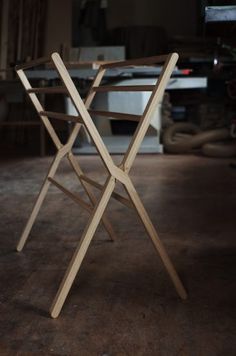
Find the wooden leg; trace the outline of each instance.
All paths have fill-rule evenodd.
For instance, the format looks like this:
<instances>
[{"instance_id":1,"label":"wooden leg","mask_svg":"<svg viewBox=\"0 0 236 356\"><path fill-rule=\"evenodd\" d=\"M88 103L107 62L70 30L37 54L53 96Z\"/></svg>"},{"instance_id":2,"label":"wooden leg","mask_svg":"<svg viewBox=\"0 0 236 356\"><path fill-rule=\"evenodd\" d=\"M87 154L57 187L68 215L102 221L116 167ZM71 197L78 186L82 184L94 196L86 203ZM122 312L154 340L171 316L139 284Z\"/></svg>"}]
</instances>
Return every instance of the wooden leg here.
<instances>
[{"instance_id":1,"label":"wooden leg","mask_svg":"<svg viewBox=\"0 0 236 356\"><path fill-rule=\"evenodd\" d=\"M58 166L61 159L57 156L56 156L50 168L43 184L41 188L38 196L30 216L27 222L19 241L17 247L17 251L19 251L20 252L23 248L26 242L33 225L38 214L47 192L50 185L50 180L49 182L48 177L52 177L54 176Z\"/></svg>"},{"instance_id":2,"label":"wooden leg","mask_svg":"<svg viewBox=\"0 0 236 356\"><path fill-rule=\"evenodd\" d=\"M56 318L59 314L72 285L73 282L84 258L91 241L107 205L115 186L115 179L111 176L106 183L100 199L97 203L85 229L80 242L75 252L62 281L56 296L52 304L50 311L53 318Z\"/></svg>"},{"instance_id":3,"label":"wooden leg","mask_svg":"<svg viewBox=\"0 0 236 356\"><path fill-rule=\"evenodd\" d=\"M93 206L95 206L96 202L96 198L93 193L89 186L82 180L80 178L81 175L83 175L83 173L81 169L77 160L74 155L70 152L68 155L68 159L77 176L80 181L80 182L87 194ZM104 213L102 218L102 222L109 236L111 241L115 241L116 240L116 236L113 228L110 222L105 213Z\"/></svg>"},{"instance_id":4,"label":"wooden leg","mask_svg":"<svg viewBox=\"0 0 236 356\"><path fill-rule=\"evenodd\" d=\"M131 181L129 179L129 183L125 187L128 194L135 207L140 218L143 223L146 230L159 254L162 261L175 287L177 292L182 299L187 299L187 293L171 261L160 239L157 234L156 230L151 221L138 195Z\"/></svg>"}]
</instances>

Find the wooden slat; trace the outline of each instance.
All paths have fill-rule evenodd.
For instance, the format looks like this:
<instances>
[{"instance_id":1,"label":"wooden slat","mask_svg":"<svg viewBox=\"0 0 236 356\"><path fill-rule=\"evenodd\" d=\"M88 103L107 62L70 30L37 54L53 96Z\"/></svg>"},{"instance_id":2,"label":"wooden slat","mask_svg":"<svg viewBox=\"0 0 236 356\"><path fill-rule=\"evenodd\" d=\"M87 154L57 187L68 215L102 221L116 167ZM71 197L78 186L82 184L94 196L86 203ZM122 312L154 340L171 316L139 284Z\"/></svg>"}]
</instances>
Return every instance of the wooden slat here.
<instances>
[{"instance_id":1,"label":"wooden slat","mask_svg":"<svg viewBox=\"0 0 236 356\"><path fill-rule=\"evenodd\" d=\"M58 150L57 154L49 170L36 202L18 245L18 252L22 249L45 197L48 189L51 182L77 203L83 206L86 210L91 211L91 215L85 228L84 232L76 249L51 307L51 317L56 318L59 314L75 278L79 270L95 232L104 214L106 208L111 196L126 205L135 209L142 220L143 224L162 260L162 261L180 296L185 299L187 295L185 290L157 234L154 226L150 220L146 211L132 183L128 174L141 143L150 123L151 118L157 104L161 99L166 86L177 59L177 54L173 54L169 57L163 56L127 61L108 65L107 68L111 67L151 64L167 59L154 89L142 116L128 114L116 112L102 111L89 111L97 115L112 117L123 120L131 119L136 121L140 119L136 132L121 165L118 168L113 161L87 110L95 94L95 91L90 90L84 104L81 98L59 55L55 52L52 56L56 69L59 75L67 88L72 101L77 111L77 116L66 115L59 113L45 111L37 100L35 93L31 93L30 97L47 128ZM82 119L108 172L108 176L104 186L81 174L81 170L76 166L76 171L79 179L83 181L85 186L87 183L101 190L101 195L99 200L95 203L89 192L92 205L81 199L55 180L53 178L61 159L66 155L69 157L75 139L81 125L77 122ZM73 121L72 119L76 120L76 124L69 139L65 145L61 144L47 116L54 118ZM114 191L117 181L123 184L130 199L130 200L115 192ZM106 69L106 66L100 68L93 85L98 86ZM30 85L22 70L17 73L22 81L26 89L31 89Z\"/></svg>"},{"instance_id":2,"label":"wooden slat","mask_svg":"<svg viewBox=\"0 0 236 356\"><path fill-rule=\"evenodd\" d=\"M160 102L163 95L168 82L175 67L176 63L178 59L178 53L174 53L169 55L168 55L165 63L162 69L162 71L158 79L156 86L149 99L138 127L134 134L130 143L127 151L123 159L122 164L126 172L129 172L132 166L134 160L138 152L141 142L142 142L150 124L151 119L154 112L157 106L158 102Z\"/></svg>"},{"instance_id":3,"label":"wooden slat","mask_svg":"<svg viewBox=\"0 0 236 356\"><path fill-rule=\"evenodd\" d=\"M93 90L96 92L116 92L120 92L124 91L126 92L143 91L151 91L153 90L155 86L153 85L136 85L118 86L120 85L114 86L108 86L104 85L104 86L97 87L93 87Z\"/></svg>"},{"instance_id":4,"label":"wooden slat","mask_svg":"<svg viewBox=\"0 0 236 356\"><path fill-rule=\"evenodd\" d=\"M169 257L164 246L161 241L157 233L155 228L146 211L130 179L129 179L128 183L125 188L130 198L133 203L136 210L148 234L152 241L154 246L158 253L166 269L168 274L174 285L178 294L183 300L187 299L187 294L185 289L174 267L172 262Z\"/></svg>"},{"instance_id":5,"label":"wooden slat","mask_svg":"<svg viewBox=\"0 0 236 356\"><path fill-rule=\"evenodd\" d=\"M87 251L95 233L103 215L115 186L115 181L114 177L110 177L107 181L101 195L100 199L97 203L90 217L73 256L66 271L57 293L50 309L50 313L52 318L56 318L59 314L75 278L79 270Z\"/></svg>"},{"instance_id":6,"label":"wooden slat","mask_svg":"<svg viewBox=\"0 0 236 356\"><path fill-rule=\"evenodd\" d=\"M73 61L67 62L69 61L64 61L64 63L67 69L91 69L95 70L99 69L100 65L113 62L115 61L86 61L88 62L82 61ZM50 63L46 65L46 68L50 68L48 69L54 68L53 64L51 63Z\"/></svg>"},{"instance_id":7,"label":"wooden slat","mask_svg":"<svg viewBox=\"0 0 236 356\"><path fill-rule=\"evenodd\" d=\"M133 205L130 200L127 199L121 195L115 192L113 192L112 195L113 198L130 208L133 208ZM105 187L104 186L100 184L88 177L84 175L80 175L80 179L83 180L96 188L100 190L101 190Z\"/></svg>"},{"instance_id":8,"label":"wooden slat","mask_svg":"<svg viewBox=\"0 0 236 356\"><path fill-rule=\"evenodd\" d=\"M68 93L67 89L65 87L61 86L56 86L54 87L44 87L32 88L27 90L28 93L38 93L47 94L64 93L62 94Z\"/></svg>"},{"instance_id":9,"label":"wooden slat","mask_svg":"<svg viewBox=\"0 0 236 356\"><path fill-rule=\"evenodd\" d=\"M49 57L43 57L41 58L40 58L36 60L30 61L23 64L20 64L15 67L16 71L20 70L21 69L25 69L40 65L51 61L51 58Z\"/></svg>"},{"instance_id":10,"label":"wooden slat","mask_svg":"<svg viewBox=\"0 0 236 356\"><path fill-rule=\"evenodd\" d=\"M66 115L66 114L54 112L46 111L41 111L38 113L42 116L44 116L50 118L57 119L65 121L69 121L77 123L79 123L83 124L83 122L80 118L79 116Z\"/></svg>"},{"instance_id":11,"label":"wooden slat","mask_svg":"<svg viewBox=\"0 0 236 356\"><path fill-rule=\"evenodd\" d=\"M92 110L88 110L91 115L95 115L99 116L110 117L115 118L121 120L135 121L137 122L139 121L141 117L140 115L136 115L124 113L115 112L107 111Z\"/></svg>"},{"instance_id":12,"label":"wooden slat","mask_svg":"<svg viewBox=\"0 0 236 356\"><path fill-rule=\"evenodd\" d=\"M72 193L66 188L54 179L49 177L48 180L52 183L59 189L69 197L75 202L79 204L81 206L86 210L90 212L92 212L93 208L90 204L87 203L82 199Z\"/></svg>"},{"instance_id":13,"label":"wooden slat","mask_svg":"<svg viewBox=\"0 0 236 356\"><path fill-rule=\"evenodd\" d=\"M95 125L92 119L87 110L87 105L89 102L93 97L90 93L88 97L86 98L86 102L84 103L79 94L77 89L66 68L63 62L58 53L53 53L52 56L55 66L60 77L64 83L67 88L70 95L72 101L77 111L84 120L84 125L88 131L101 158L108 172L111 174L114 172L114 163ZM99 78L102 78L104 70L100 68L94 81L99 81ZM119 177L121 180L124 174L120 169L119 173ZM77 126L75 129L77 129L78 125Z\"/></svg>"},{"instance_id":14,"label":"wooden slat","mask_svg":"<svg viewBox=\"0 0 236 356\"><path fill-rule=\"evenodd\" d=\"M123 61L119 61L111 63L109 63L101 65L102 68L104 69L113 68L117 68L131 66L139 66L146 65L144 66L151 65L152 65L156 63L160 63L165 62L166 58L167 60L167 55L161 55L159 56L146 57L142 58L134 59Z\"/></svg>"},{"instance_id":15,"label":"wooden slat","mask_svg":"<svg viewBox=\"0 0 236 356\"><path fill-rule=\"evenodd\" d=\"M53 142L58 150L62 147L62 144L53 127L47 117L43 116L40 116L40 117L44 124ZM26 91L32 88L28 79L26 76L25 72L21 69L16 71ZM30 99L38 113L39 115L39 112L44 111L44 109L36 94L33 93L29 95Z\"/></svg>"},{"instance_id":16,"label":"wooden slat","mask_svg":"<svg viewBox=\"0 0 236 356\"><path fill-rule=\"evenodd\" d=\"M80 179L80 176L84 174L76 158L71 151L67 156L72 168L77 176L78 179L87 194L89 199L91 203L91 205L95 206L97 202L97 199L92 190L90 186L84 181ZM111 241L115 241L116 239L116 235L112 226L110 222L105 213L104 214L102 218L102 222L109 236Z\"/></svg>"}]
</instances>

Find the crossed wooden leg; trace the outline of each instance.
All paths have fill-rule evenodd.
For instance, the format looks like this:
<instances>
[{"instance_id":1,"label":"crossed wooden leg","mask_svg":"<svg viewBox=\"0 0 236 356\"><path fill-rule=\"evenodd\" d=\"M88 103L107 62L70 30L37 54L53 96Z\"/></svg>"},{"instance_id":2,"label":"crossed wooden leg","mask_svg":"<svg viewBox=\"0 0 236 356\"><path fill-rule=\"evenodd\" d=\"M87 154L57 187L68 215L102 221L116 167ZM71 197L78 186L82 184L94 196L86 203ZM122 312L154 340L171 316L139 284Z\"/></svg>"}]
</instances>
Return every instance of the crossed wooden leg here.
<instances>
[{"instance_id":1,"label":"crossed wooden leg","mask_svg":"<svg viewBox=\"0 0 236 356\"><path fill-rule=\"evenodd\" d=\"M112 175L105 185L100 199L97 203L86 227L80 242L68 267L52 305L50 310L52 318L56 318L59 314L76 276L92 239L105 210L116 184L115 179ZM127 184L125 184L125 188L138 214L160 257L175 287L177 292L182 299L187 299L187 294L179 277L161 241L158 236L156 231L139 197L129 177L127 175Z\"/></svg>"},{"instance_id":2,"label":"crossed wooden leg","mask_svg":"<svg viewBox=\"0 0 236 356\"><path fill-rule=\"evenodd\" d=\"M32 211L30 216L27 222L23 232L17 246L17 251L21 251L23 248L26 242L33 225L38 214L42 204L44 200L50 185L50 180L49 182L48 177L53 177L55 174L59 164L61 160L61 156L59 151L53 161L46 177L40 191Z\"/></svg>"},{"instance_id":3,"label":"crossed wooden leg","mask_svg":"<svg viewBox=\"0 0 236 356\"><path fill-rule=\"evenodd\" d=\"M81 240L67 269L56 296L51 307L51 315L54 319L58 316L71 287L74 280L83 260L92 239L105 210L115 186L115 178L111 176L107 181L102 192L100 200L97 203L92 214L91 215L81 239Z\"/></svg>"},{"instance_id":4,"label":"crossed wooden leg","mask_svg":"<svg viewBox=\"0 0 236 356\"><path fill-rule=\"evenodd\" d=\"M59 150L53 161L50 167L47 175L43 183L35 203L33 209L24 229L17 246L17 251L21 252L27 240L33 225L36 219L40 209L48 191L49 187L51 183L50 179L54 177L60 162L64 155L63 156ZM79 166L78 162L71 152L68 154L68 158L79 179L91 202L92 206L96 206L96 199L93 193L89 187L79 178L83 173ZM107 231L111 241L115 241L115 233L106 215L102 216L102 222L104 227Z\"/></svg>"},{"instance_id":5,"label":"crossed wooden leg","mask_svg":"<svg viewBox=\"0 0 236 356\"><path fill-rule=\"evenodd\" d=\"M187 299L187 294L183 285L170 259L160 239L157 234L156 230L153 225L140 199L138 194L135 189L130 179L128 183L125 187L128 194L144 226L154 245L173 283L175 287L177 292L182 299Z\"/></svg>"},{"instance_id":6,"label":"crossed wooden leg","mask_svg":"<svg viewBox=\"0 0 236 356\"><path fill-rule=\"evenodd\" d=\"M93 206L95 206L97 200L89 186L80 178L83 174L83 173L79 165L78 161L72 153L71 151L68 155L68 159L78 178L85 191L86 191L89 198ZM105 214L104 214L102 218L102 222L107 232L110 237L110 240L113 241L115 240L115 233L111 224L109 220Z\"/></svg>"}]
</instances>

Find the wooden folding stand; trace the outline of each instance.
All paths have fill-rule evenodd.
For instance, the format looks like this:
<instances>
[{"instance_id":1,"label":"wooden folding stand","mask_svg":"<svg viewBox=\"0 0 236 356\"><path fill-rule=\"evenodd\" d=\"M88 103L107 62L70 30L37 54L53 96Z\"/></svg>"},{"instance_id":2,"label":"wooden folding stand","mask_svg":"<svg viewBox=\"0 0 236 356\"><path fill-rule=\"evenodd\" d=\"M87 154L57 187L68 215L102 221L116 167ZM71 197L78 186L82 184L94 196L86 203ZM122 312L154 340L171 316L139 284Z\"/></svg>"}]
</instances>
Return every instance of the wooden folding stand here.
<instances>
[{"instance_id":1,"label":"wooden folding stand","mask_svg":"<svg viewBox=\"0 0 236 356\"><path fill-rule=\"evenodd\" d=\"M187 298L186 292L172 263L169 258L163 245L141 201L129 176L129 172L150 123L151 118L158 103L162 98L165 89L179 56L175 53L164 56L150 57L146 58L106 64L102 65L98 71L85 101L82 100L63 62L58 53L53 53L50 59L42 59L16 67L17 73L57 149L57 153L50 168L40 191L32 212L17 246L18 251L22 250L50 185L51 182L84 208L91 213L89 220L76 250L71 260L51 307L51 317L56 318L59 314L100 221L102 221L111 238L114 239L114 232L104 212L111 196L125 205L136 210L162 261L179 295L183 299ZM95 126L91 117L92 114L116 118L123 120L133 120L139 122L137 128L120 165L115 165ZM151 92L150 98L142 115L134 115L114 112L100 111L94 111L89 109L96 93L110 91L147 91ZM107 178L104 187L87 176L82 172L77 159L72 152L72 147L82 125L85 127L93 142L103 162L107 172ZM135 86L115 86L101 85L102 79L107 69L131 66L153 65L163 63L161 73L155 85ZM32 88L26 74L25 69L47 62L52 60L62 82L62 86L42 88ZM80 182L86 191L91 203L89 204L73 194L53 178L61 160L66 155ZM79 115L72 116L60 113L45 111L36 95L42 93L64 93L70 97ZM50 118L69 121L75 123L74 127L66 144L62 145L51 123ZM114 191L117 182L122 183L128 195L128 199ZM97 202L91 190L91 186L101 189L101 196Z\"/></svg>"}]
</instances>

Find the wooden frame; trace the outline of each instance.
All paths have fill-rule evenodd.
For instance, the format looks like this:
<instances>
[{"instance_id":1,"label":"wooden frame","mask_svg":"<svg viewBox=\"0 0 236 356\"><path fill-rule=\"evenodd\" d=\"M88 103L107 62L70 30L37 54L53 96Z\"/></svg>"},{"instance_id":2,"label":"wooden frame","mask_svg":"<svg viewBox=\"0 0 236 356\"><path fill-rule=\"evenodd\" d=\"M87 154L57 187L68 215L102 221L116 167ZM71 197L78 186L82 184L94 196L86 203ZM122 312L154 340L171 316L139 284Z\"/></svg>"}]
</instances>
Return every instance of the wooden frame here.
<instances>
[{"instance_id":1,"label":"wooden frame","mask_svg":"<svg viewBox=\"0 0 236 356\"><path fill-rule=\"evenodd\" d=\"M178 59L177 53L167 55L106 64L100 66L86 99L83 102L64 64L58 53L53 53L51 58L64 87L47 89L32 88L24 70L34 65L43 63L49 59L41 59L16 68L17 73L30 97L57 149L57 153L45 179L29 219L17 246L17 250L21 251L26 241L51 183L52 183L84 208L91 213L89 220L59 288L51 307L51 317L56 318L59 314L83 260L95 232L101 220L113 241L115 236L111 225L104 212L111 196L126 206L136 210L162 261L181 299L187 299L187 294L171 261L140 199L130 178L129 173L139 148L149 126L151 118L156 106L160 100ZM106 70L110 68L137 65L151 65L164 62L161 73L155 86L139 86L137 90L151 91L151 95L143 114L139 116L135 115L135 120L139 120L138 126L120 165L115 165L92 120L89 109L95 95L100 90L114 90L110 87L101 86L101 82ZM107 178L104 187L83 174L77 159L72 152L72 147L80 129L84 125L94 144L107 172ZM87 193L90 200L90 204L85 203L82 199L74 195L53 178L61 160L66 155L80 182ZM43 91L48 93L59 92L66 92L69 96L78 112L78 116L70 116L59 113L45 112L35 93ZM76 122L66 144L62 145L49 120L50 117ZM114 191L117 182L122 183L128 195L129 200ZM90 187L92 186L101 190L101 196L97 202ZM120 90L136 90L132 87L121 87ZM124 119L126 115L115 113L117 117ZM113 116L113 112L108 114L103 112L104 116ZM128 114L127 119L132 119Z\"/></svg>"}]
</instances>

